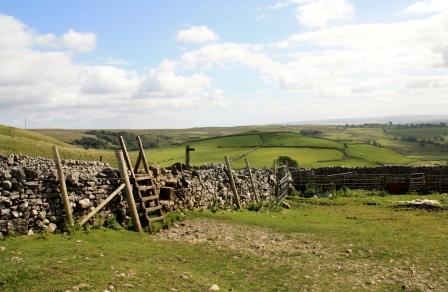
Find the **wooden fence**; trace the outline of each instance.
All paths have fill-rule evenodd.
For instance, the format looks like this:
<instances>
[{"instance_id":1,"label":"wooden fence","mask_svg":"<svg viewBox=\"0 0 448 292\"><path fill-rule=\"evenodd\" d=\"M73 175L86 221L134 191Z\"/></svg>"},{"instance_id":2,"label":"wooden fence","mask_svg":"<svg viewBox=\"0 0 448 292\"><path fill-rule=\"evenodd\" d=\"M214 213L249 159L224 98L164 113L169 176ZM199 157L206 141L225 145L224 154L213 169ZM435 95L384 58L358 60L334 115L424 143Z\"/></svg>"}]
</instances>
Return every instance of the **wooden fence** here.
<instances>
[{"instance_id":1,"label":"wooden fence","mask_svg":"<svg viewBox=\"0 0 448 292\"><path fill-rule=\"evenodd\" d=\"M400 174L396 173L388 174L363 174L352 172L322 175L313 174L312 172L304 173L292 170L292 175L295 187L300 190L304 190L308 188L313 188L319 191L330 191L342 188L374 190L385 190L391 193L398 193L415 192L420 193L433 192L448 192L448 175L434 175L422 173L408 173Z\"/></svg>"}]
</instances>

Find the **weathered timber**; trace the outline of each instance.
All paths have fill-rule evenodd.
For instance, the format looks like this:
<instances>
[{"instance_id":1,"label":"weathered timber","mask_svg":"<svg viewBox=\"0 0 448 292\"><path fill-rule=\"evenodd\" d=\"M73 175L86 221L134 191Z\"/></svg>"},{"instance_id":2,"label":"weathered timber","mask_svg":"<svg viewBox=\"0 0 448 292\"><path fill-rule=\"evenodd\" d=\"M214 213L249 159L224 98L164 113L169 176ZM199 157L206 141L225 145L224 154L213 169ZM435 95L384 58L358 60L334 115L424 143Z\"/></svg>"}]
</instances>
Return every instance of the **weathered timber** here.
<instances>
[{"instance_id":1,"label":"weathered timber","mask_svg":"<svg viewBox=\"0 0 448 292\"><path fill-rule=\"evenodd\" d=\"M259 198L258 191L255 184L249 162L247 156L245 159L247 170L249 174L249 178L253 189L254 195L256 202L259 202Z\"/></svg>"},{"instance_id":2,"label":"weathered timber","mask_svg":"<svg viewBox=\"0 0 448 292\"><path fill-rule=\"evenodd\" d=\"M231 183L231 187L234 195L234 200L236 204L238 209L241 209L240 201L239 198L235 183L234 179L233 174L228 156L226 154L225 159L225 160L228 170L229 178Z\"/></svg>"},{"instance_id":3,"label":"weathered timber","mask_svg":"<svg viewBox=\"0 0 448 292\"><path fill-rule=\"evenodd\" d=\"M73 221L72 211L70 203L68 196L65 178L61 164L59 152L57 147L53 145L53 151L54 159L57 170L60 187L61 196L63 203L66 215L66 218L69 225L72 226L74 225L74 219Z\"/></svg>"},{"instance_id":4,"label":"weathered timber","mask_svg":"<svg viewBox=\"0 0 448 292\"><path fill-rule=\"evenodd\" d=\"M142 229L134 198L132 190L132 186L129 179L128 172L122 150L117 150L116 155L121 175L124 181L126 193L127 200L129 207L132 220L137 232L142 232ZM131 167L131 171L132 173L132 169Z\"/></svg>"},{"instance_id":5,"label":"weathered timber","mask_svg":"<svg viewBox=\"0 0 448 292\"><path fill-rule=\"evenodd\" d=\"M104 200L93 210L87 215L84 217L82 219L79 223L80 226L84 225L87 222L113 199L116 195L120 193L121 191L125 186L125 184L123 183L110 195Z\"/></svg>"}]
</instances>

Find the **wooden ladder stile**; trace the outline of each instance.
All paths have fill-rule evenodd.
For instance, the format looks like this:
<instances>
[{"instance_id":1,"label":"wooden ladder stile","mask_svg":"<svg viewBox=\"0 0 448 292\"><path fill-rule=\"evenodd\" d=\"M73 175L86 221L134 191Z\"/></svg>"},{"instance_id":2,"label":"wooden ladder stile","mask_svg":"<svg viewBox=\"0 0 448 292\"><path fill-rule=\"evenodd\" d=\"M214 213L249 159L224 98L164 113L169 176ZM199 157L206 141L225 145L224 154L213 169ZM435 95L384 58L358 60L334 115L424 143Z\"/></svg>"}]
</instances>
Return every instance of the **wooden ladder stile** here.
<instances>
[{"instance_id":1,"label":"wooden ladder stile","mask_svg":"<svg viewBox=\"0 0 448 292\"><path fill-rule=\"evenodd\" d=\"M152 175L148 164L142 142L139 136L136 137L139 150L138 158L134 167L133 167L122 136L119 137L120 146L124 154L125 159L130 171L133 188L134 197L139 203L139 211L144 223L148 225L149 231L154 232L152 223L159 221L163 221L165 224L165 217L162 206L160 202L159 193L156 184L156 180ZM144 173L139 173L139 168L141 163L143 163L143 167Z\"/></svg>"}]
</instances>

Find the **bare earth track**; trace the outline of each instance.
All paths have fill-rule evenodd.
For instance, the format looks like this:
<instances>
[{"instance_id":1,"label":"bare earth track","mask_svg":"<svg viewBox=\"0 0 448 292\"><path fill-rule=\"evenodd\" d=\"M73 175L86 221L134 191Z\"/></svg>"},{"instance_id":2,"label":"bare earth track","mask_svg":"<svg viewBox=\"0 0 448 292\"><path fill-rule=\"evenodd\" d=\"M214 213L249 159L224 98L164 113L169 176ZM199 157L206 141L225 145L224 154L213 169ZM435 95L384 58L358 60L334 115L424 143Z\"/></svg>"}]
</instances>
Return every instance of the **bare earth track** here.
<instances>
[{"instance_id":1,"label":"bare earth track","mask_svg":"<svg viewBox=\"0 0 448 292\"><path fill-rule=\"evenodd\" d=\"M375 290L393 287L401 290L442 291L448 286L447 277L431 277L432 268L426 271L417 269L418 264L414 265L410 260L390 260L386 264L380 260L382 254L376 254L372 250L354 249L352 245L342 246L337 246L331 243L322 243L311 235L296 233L283 233L273 232L265 228L229 223L220 220L204 219L190 219L161 232L157 235L157 239L179 242L187 242L192 244L205 245L224 250L230 250L234 253L249 257L260 257L264 259L264 265L287 265L292 275L288 281L297 282L296 288L310 291L320 291L324 282L330 291L340 291L342 287L354 289L362 289ZM448 276L448 268L442 273Z\"/></svg>"}]
</instances>

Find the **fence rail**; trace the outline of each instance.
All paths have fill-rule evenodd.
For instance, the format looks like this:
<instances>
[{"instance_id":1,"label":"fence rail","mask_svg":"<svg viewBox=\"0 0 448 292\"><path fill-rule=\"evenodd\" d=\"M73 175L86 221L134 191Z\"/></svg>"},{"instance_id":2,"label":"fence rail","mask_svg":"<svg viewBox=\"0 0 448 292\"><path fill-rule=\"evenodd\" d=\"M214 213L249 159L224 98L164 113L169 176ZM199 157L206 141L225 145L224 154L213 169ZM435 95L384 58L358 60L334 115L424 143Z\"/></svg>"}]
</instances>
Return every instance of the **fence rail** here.
<instances>
[{"instance_id":1,"label":"fence rail","mask_svg":"<svg viewBox=\"0 0 448 292\"><path fill-rule=\"evenodd\" d=\"M280 203L285 199L288 194L289 188L289 171L287 167L286 166L282 166L278 168L276 176L277 180L277 202Z\"/></svg>"},{"instance_id":2,"label":"fence rail","mask_svg":"<svg viewBox=\"0 0 448 292\"><path fill-rule=\"evenodd\" d=\"M292 171L292 175L295 187L302 190L310 187L322 191L330 191L335 189L344 188L374 190L386 190L393 193L412 192L428 192L432 191L443 192L448 192L448 175L435 175L416 172L417 173L398 173L364 174L351 172L323 175L316 175L312 173L303 173L296 171Z\"/></svg>"}]
</instances>

